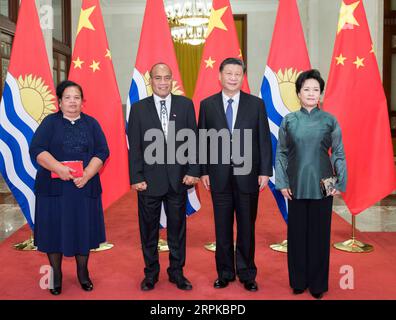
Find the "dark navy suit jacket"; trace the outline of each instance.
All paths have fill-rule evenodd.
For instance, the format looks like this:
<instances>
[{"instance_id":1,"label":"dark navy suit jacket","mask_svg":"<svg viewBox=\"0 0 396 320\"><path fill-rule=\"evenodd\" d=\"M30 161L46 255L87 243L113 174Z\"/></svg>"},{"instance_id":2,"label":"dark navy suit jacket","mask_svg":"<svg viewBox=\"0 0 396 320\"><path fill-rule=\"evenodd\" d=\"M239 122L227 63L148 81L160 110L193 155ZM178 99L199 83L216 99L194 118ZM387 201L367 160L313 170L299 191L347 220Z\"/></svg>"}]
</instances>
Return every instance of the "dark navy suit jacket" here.
<instances>
[{"instance_id":1,"label":"dark navy suit jacket","mask_svg":"<svg viewBox=\"0 0 396 320\"><path fill-rule=\"evenodd\" d=\"M234 129L239 129L241 132L239 147L240 153L245 149L244 130L251 130L252 134L252 141L245 143L250 143L252 150L251 161L252 167L250 173L245 175L235 175L239 191L245 193L251 193L258 192L258 176L272 176L273 172L272 167L272 148L270 132L265 106L262 100L254 96L241 91L237 115ZM229 183L230 171L234 174L234 167L238 166L232 163L232 159L226 159L224 155L228 154L219 142L217 149L212 146L209 138L207 142L208 148L208 163L201 166L201 174L210 176L211 190L215 192L223 192ZM220 92L201 101L198 128L207 130L214 129L218 131L223 129L228 130L222 95ZM218 163L210 163L211 152L217 153ZM231 147L236 142L231 139Z\"/></svg>"},{"instance_id":2,"label":"dark navy suit jacket","mask_svg":"<svg viewBox=\"0 0 396 320\"><path fill-rule=\"evenodd\" d=\"M60 111L46 117L35 132L30 147L30 155L33 161L36 162L37 156L41 153L45 151L49 152L57 161L74 160L82 160L85 168L93 157L101 159L104 163L109 156L109 151L105 136L98 122L94 118L81 112L81 121L85 121L89 131L88 137L89 141L88 153L81 159L66 159L63 150L64 127L63 122L63 113ZM52 179L50 171L38 165L38 168L35 184L35 195L56 196L61 195L63 182L61 179ZM98 197L102 192L99 175L97 174L90 179L83 189L87 196L94 197Z\"/></svg>"},{"instance_id":3,"label":"dark navy suit jacket","mask_svg":"<svg viewBox=\"0 0 396 320\"><path fill-rule=\"evenodd\" d=\"M155 105L153 96L150 96L132 105L129 120L128 135L129 143L130 183L134 184L146 181L148 186L146 190L141 192L141 194L153 196L162 196L168 192L169 185L171 185L174 191L178 193L185 192L189 187L182 183L183 177L187 175L199 178L200 172L198 161L198 139L196 139L196 151L194 163L179 164L176 159L175 163L169 163L165 160L163 164L154 164L150 165L145 161L144 156L145 150L153 142L144 140L145 133L149 130L154 128L162 131L161 123ZM183 129L190 129L197 138L197 128L195 112L193 102L189 99L185 97L172 94L171 109L169 117L169 121L174 121L176 134ZM184 141L175 141L175 151L188 140L185 137ZM167 145L164 141L163 147L164 155L167 156Z\"/></svg>"}]
</instances>

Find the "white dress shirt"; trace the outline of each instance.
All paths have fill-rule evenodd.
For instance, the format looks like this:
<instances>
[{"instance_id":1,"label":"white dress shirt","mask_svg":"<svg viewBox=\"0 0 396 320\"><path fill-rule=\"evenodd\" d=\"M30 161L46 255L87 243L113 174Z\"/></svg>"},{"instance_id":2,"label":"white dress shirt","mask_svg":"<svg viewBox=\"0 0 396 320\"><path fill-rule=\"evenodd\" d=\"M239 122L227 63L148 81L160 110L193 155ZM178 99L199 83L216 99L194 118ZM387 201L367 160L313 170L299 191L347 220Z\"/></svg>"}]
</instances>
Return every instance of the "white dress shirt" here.
<instances>
[{"instance_id":1,"label":"white dress shirt","mask_svg":"<svg viewBox=\"0 0 396 320\"><path fill-rule=\"evenodd\" d=\"M161 105L160 101L165 100L165 105L167 110L168 120L169 121L170 114L171 108L171 94L169 94L166 98L162 98L158 96L155 94L153 94L155 104L158 116L161 122Z\"/></svg>"}]
</instances>

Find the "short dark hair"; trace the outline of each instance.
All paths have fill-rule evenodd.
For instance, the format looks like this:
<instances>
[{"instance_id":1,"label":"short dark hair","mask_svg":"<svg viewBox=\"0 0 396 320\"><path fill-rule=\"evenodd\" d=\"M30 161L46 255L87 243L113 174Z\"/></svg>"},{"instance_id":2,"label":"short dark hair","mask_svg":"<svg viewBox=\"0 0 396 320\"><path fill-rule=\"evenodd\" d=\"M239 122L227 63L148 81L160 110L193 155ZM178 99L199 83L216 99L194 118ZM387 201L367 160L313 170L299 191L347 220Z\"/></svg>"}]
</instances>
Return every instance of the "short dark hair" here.
<instances>
[{"instance_id":1,"label":"short dark hair","mask_svg":"<svg viewBox=\"0 0 396 320\"><path fill-rule=\"evenodd\" d=\"M229 57L231 58L226 58L221 64L219 70L221 72L222 72L225 66L228 65L232 64L233 65L238 65L242 67L243 71L243 73L246 73L246 66L242 59L235 58Z\"/></svg>"},{"instance_id":2,"label":"short dark hair","mask_svg":"<svg viewBox=\"0 0 396 320\"><path fill-rule=\"evenodd\" d=\"M155 63L151 68L149 72L150 77L152 78L152 75L154 68L158 66L159 65L165 65L170 70L171 76L173 75L172 72L172 70L170 66L166 63L162 62L157 62L159 63Z\"/></svg>"},{"instance_id":3,"label":"short dark hair","mask_svg":"<svg viewBox=\"0 0 396 320\"><path fill-rule=\"evenodd\" d=\"M80 85L74 82L69 80L65 80L58 84L57 88L56 89L56 94L59 100L61 100L64 92L68 87L77 87L80 92L82 100L84 97L84 96L82 88Z\"/></svg>"},{"instance_id":4,"label":"short dark hair","mask_svg":"<svg viewBox=\"0 0 396 320\"><path fill-rule=\"evenodd\" d=\"M303 85L305 81L309 79L313 79L318 81L320 86L320 93L322 94L324 90L325 84L325 82L320 73L317 69L312 69L301 73L297 78L295 85L296 87L296 93L299 94Z\"/></svg>"}]
</instances>

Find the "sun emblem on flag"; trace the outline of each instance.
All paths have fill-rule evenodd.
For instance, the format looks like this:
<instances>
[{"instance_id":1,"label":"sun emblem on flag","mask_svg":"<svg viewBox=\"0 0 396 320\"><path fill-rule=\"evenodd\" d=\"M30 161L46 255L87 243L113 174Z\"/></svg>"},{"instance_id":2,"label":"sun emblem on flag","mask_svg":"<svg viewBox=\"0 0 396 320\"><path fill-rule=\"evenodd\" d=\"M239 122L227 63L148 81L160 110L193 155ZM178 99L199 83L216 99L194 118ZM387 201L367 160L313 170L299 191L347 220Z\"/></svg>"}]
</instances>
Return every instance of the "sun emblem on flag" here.
<instances>
[{"instance_id":1,"label":"sun emblem on flag","mask_svg":"<svg viewBox=\"0 0 396 320\"><path fill-rule=\"evenodd\" d=\"M144 79L146 87L147 95L149 96L153 94L152 88L150 84L150 76L149 71L147 71L144 76ZM172 84L172 88L171 93L175 95L183 95L184 93L185 92L181 91L177 81L175 80L173 80Z\"/></svg>"},{"instance_id":2,"label":"sun emblem on flag","mask_svg":"<svg viewBox=\"0 0 396 320\"><path fill-rule=\"evenodd\" d=\"M25 76L24 79L21 75L18 79L18 83L22 104L26 112L39 124L40 124L45 117L50 114L56 111L56 104L55 98L52 94L50 89L48 85L46 85L43 79L39 77L34 76L30 74Z\"/></svg>"},{"instance_id":3,"label":"sun emblem on flag","mask_svg":"<svg viewBox=\"0 0 396 320\"><path fill-rule=\"evenodd\" d=\"M278 81L281 97L284 104L288 109L292 112L299 110L301 106L298 97L296 93L295 84L297 78L301 73L302 71L298 72L298 71L292 68L286 68L283 73L280 69L276 75Z\"/></svg>"}]
</instances>

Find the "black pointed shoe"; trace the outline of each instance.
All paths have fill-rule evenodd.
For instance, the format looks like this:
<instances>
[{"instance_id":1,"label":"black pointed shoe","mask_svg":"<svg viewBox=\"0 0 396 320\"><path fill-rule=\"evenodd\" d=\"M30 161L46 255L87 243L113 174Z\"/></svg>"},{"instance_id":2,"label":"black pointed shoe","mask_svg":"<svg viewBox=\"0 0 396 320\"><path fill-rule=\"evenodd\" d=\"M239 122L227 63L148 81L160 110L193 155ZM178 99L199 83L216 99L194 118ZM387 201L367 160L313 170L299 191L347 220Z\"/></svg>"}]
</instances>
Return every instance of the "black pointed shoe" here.
<instances>
[{"instance_id":1,"label":"black pointed shoe","mask_svg":"<svg viewBox=\"0 0 396 320\"><path fill-rule=\"evenodd\" d=\"M186 278L184 276L174 277L169 276L169 281L172 283L176 284L176 285L178 289L187 291L192 290L192 285L190 281Z\"/></svg>"},{"instance_id":2,"label":"black pointed shoe","mask_svg":"<svg viewBox=\"0 0 396 320\"><path fill-rule=\"evenodd\" d=\"M215 280L214 284L214 288L219 289L221 289L227 287L229 285L229 281L226 279L219 278Z\"/></svg>"},{"instance_id":3,"label":"black pointed shoe","mask_svg":"<svg viewBox=\"0 0 396 320\"><path fill-rule=\"evenodd\" d=\"M244 287L247 291L254 292L258 291L258 286L256 281L254 280L243 281Z\"/></svg>"},{"instance_id":4,"label":"black pointed shoe","mask_svg":"<svg viewBox=\"0 0 396 320\"><path fill-rule=\"evenodd\" d=\"M84 283L80 283L81 287L84 291L92 291L93 289L93 284L91 280L89 279L88 278L88 282Z\"/></svg>"},{"instance_id":5,"label":"black pointed shoe","mask_svg":"<svg viewBox=\"0 0 396 320\"><path fill-rule=\"evenodd\" d=\"M323 298L323 292L319 292L321 293L311 293L312 297L314 297L314 298L319 300Z\"/></svg>"},{"instance_id":6,"label":"black pointed shoe","mask_svg":"<svg viewBox=\"0 0 396 320\"><path fill-rule=\"evenodd\" d=\"M155 279L146 277L142 280L141 285L141 290L144 291L149 291L154 289L156 282L158 282L158 279Z\"/></svg>"},{"instance_id":7,"label":"black pointed shoe","mask_svg":"<svg viewBox=\"0 0 396 320\"><path fill-rule=\"evenodd\" d=\"M53 289L49 289L49 290L51 294L56 296L61 294L62 290L62 287L60 286L58 287L54 287Z\"/></svg>"},{"instance_id":8,"label":"black pointed shoe","mask_svg":"<svg viewBox=\"0 0 396 320\"><path fill-rule=\"evenodd\" d=\"M293 294L295 295L299 295L304 293L305 291L305 289L293 289Z\"/></svg>"},{"instance_id":9,"label":"black pointed shoe","mask_svg":"<svg viewBox=\"0 0 396 320\"><path fill-rule=\"evenodd\" d=\"M235 277L234 277L230 279L218 277L220 278L216 279L213 286L217 289L221 289L226 287L230 284L228 283L231 282L235 281Z\"/></svg>"}]
</instances>

